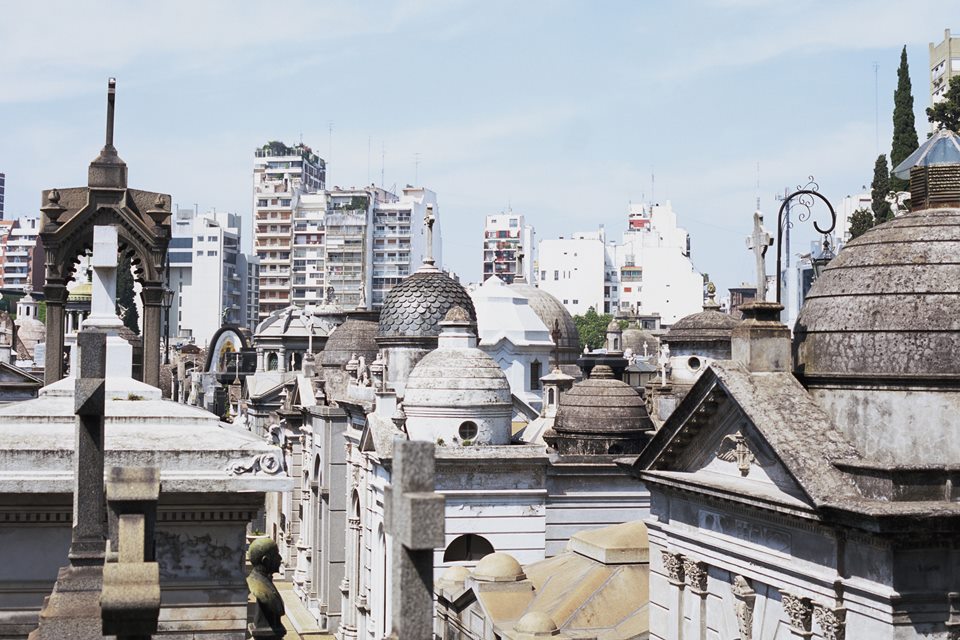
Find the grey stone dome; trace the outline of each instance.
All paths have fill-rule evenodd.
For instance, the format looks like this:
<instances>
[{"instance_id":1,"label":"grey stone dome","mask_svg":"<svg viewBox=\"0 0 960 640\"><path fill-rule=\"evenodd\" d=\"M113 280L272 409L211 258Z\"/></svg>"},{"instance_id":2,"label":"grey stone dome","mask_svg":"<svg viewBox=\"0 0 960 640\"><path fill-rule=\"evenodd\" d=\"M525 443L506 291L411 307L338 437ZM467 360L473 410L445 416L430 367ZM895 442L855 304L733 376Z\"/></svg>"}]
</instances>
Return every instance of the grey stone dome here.
<instances>
[{"instance_id":1,"label":"grey stone dome","mask_svg":"<svg viewBox=\"0 0 960 640\"><path fill-rule=\"evenodd\" d=\"M960 250L960 208L925 209L901 216L876 227L848 243L826 267L809 292L795 325L794 360L797 374L804 378L858 378L872 381L880 379L921 378L960 383L960 296L960 266L956 263Z\"/></svg>"},{"instance_id":2,"label":"grey stone dome","mask_svg":"<svg viewBox=\"0 0 960 640\"><path fill-rule=\"evenodd\" d=\"M407 380L404 397L404 405L407 412L416 407L488 407L496 405L512 406L512 397L508 380L499 365L487 354L478 348L460 348L452 349L438 348L426 354L414 368Z\"/></svg>"},{"instance_id":3,"label":"grey stone dome","mask_svg":"<svg viewBox=\"0 0 960 640\"><path fill-rule=\"evenodd\" d=\"M572 316L559 300L548 292L525 282L515 282L508 286L513 290L528 298L530 306L545 325L551 332L557 324L562 332L559 346L561 363L575 363L580 353L580 337Z\"/></svg>"},{"instance_id":4,"label":"grey stone dome","mask_svg":"<svg viewBox=\"0 0 960 640\"><path fill-rule=\"evenodd\" d=\"M476 313L471 297L461 285L445 274L437 270L423 269L410 275L389 291L381 309L377 334L377 338L434 338L440 334L440 322L452 307L459 306L464 307L472 321L476 323Z\"/></svg>"},{"instance_id":5,"label":"grey stone dome","mask_svg":"<svg viewBox=\"0 0 960 640\"><path fill-rule=\"evenodd\" d=\"M647 343L649 353L654 353L658 350L659 341L657 337L645 330L635 327L629 327L622 331L621 340L622 347L625 352L628 349L632 350L634 354L643 354L643 344Z\"/></svg>"},{"instance_id":6,"label":"grey stone dome","mask_svg":"<svg viewBox=\"0 0 960 640\"><path fill-rule=\"evenodd\" d=\"M553 429L559 434L566 433L607 435L611 434L624 435L649 431L652 427L643 398L629 385L614 378L609 366L599 365L592 370L590 378L575 384L571 389L561 394Z\"/></svg>"},{"instance_id":7,"label":"grey stone dome","mask_svg":"<svg viewBox=\"0 0 960 640\"><path fill-rule=\"evenodd\" d=\"M376 357L378 349L375 339L378 329L378 322L375 318L359 317L348 317L346 321L335 329L328 339L319 357L321 366L341 367L349 362L353 354L364 356L367 362L372 362Z\"/></svg>"},{"instance_id":8,"label":"grey stone dome","mask_svg":"<svg viewBox=\"0 0 960 640\"><path fill-rule=\"evenodd\" d=\"M664 342L670 343L687 342L695 342L730 341L733 329L739 324L739 320L714 308L705 308L703 311L683 317L671 326L669 330L663 338Z\"/></svg>"}]
</instances>

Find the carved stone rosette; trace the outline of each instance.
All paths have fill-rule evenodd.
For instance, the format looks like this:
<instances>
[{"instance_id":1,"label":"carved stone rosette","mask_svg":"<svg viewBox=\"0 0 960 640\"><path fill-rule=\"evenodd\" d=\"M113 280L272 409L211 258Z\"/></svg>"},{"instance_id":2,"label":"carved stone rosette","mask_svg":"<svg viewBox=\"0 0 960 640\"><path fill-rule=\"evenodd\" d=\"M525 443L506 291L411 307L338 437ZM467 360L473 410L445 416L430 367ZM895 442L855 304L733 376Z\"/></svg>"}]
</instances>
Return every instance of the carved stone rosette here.
<instances>
[{"instance_id":1,"label":"carved stone rosette","mask_svg":"<svg viewBox=\"0 0 960 640\"><path fill-rule=\"evenodd\" d=\"M833 608L818 604L814 604L814 617L821 630L824 640L844 640L845 636L845 619L846 609L841 607Z\"/></svg>"},{"instance_id":2,"label":"carved stone rosette","mask_svg":"<svg viewBox=\"0 0 960 640\"><path fill-rule=\"evenodd\" d=\"M813 634L811 630L813 607L811 600L806 597L797 596L781 590L782 604L784 611L788 617L791 627L791 631L799 637L808 638Z\"/></svg>"},{"instance_id":3,"label":"carved stone rosette","mask_svg":"<svg viewBox=\"0 0 960 640\"><path fill-rule=\"evenodd\" d=\"M756 592L752 588L748 580L742 576L738 575L734 577L732 588L732 592L736 601L735 606L735 610L740 636L740 640L752 640L753 621Z\"/></svg>"},{"instance_id":4,"label":"carved stone rosette","mask_svg":"<svg viewBox=\"0 0 960 640\"><path fill-rule=\"evenodd\" d=\"M664 568L670 583L676 586L683 586L684 582L684 570L683 555L676 553L672 553L665 550L661 551Z\"/></svg>"},{"instance_id":5,"label":"carved stone rosette","mask_svg":"<svg viewBox=\"0 0 960 640\"><path fill-rule=\"evenodd\" d=\"M697 561L687 558L683 558L683 564L684 578L685 582L691 589L695 593L699 595L707 595L708 577L707 566L705 562Z\"/></svg>"}]
</instances>

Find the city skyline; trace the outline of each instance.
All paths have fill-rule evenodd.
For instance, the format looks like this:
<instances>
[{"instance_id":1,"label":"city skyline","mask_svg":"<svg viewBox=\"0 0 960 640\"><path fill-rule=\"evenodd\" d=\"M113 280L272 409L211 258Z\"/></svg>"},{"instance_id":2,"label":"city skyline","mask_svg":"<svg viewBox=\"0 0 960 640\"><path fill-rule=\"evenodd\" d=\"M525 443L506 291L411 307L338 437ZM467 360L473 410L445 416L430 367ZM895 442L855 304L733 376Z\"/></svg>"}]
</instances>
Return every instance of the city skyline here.
<instances>
[{"instance_id":1,"label":"city skyline","mask_svg":"<svg viewBox=\"0 0 960 640\"><path fill-rule=\"evenodd\" d=\"M604 226L613 239L625 228L629 201L672 202L679 224L691 232L693 263L723 290L755 278L745 242L757 196L773 232L777 193L804 183L811 173L834 204L869 182L876 153L889 153L893 88L901 45L908 45L918 132L925 132L928 91L927 43L941 40L950 2L920 2L906 12L894 2L795 3L788 7L760 0L696 2L694 12L667 5L529 3L525 5L399 2L374 10L342 5L292 5L285 20L255 4L190 6L174 3L161 9L110 4L109 12L57 4L58 20L45 19L51 5L10 6L0 33L0 115L9 128L0 141L0 170L7 175L6 216L38 215L41 188L84 184L82 170L102 145L103 87L107 76L118 77L117 148L134 172L131 183L165 185L179 205L238 212L251 230L252 151L269 140L304 141L328 162L328 187L360 187L371 182L398 189L415 181L437 192L443 218L446 266L468 281L480 281L483 217L510 209L525 216L541 240ZM93 39L87 35L109 16L112 35ZM806 247L814 231L799 226L795 246Z\"/></svg>"}]
</instances>

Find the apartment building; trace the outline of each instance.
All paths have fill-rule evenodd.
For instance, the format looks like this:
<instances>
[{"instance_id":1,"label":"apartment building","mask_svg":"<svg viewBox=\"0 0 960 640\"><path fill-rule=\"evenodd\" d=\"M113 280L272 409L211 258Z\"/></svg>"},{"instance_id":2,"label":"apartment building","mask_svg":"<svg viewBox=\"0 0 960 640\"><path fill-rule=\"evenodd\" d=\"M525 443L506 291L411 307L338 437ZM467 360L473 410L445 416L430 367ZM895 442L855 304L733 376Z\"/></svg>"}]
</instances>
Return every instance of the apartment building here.
<instances>
[{"instance_id":1,"label":"apartment building","mask_svg":"<svg viewBox=\"0 0 960 640\"><path fill-rule=\"evenodd\" d=\"M251 308L249 258L240 253L241 219L239 215L222 212L210 212L200 215L195 210L179 208L174 214L168 256L170 267L170 287L175 293L171 307L171 334L182 340L191 338L199 345L205 345L222 325L227 324L248 327L252 325Z\"/></svg>"},{"instance_id":2,"label":"apartment building","mask_svg":"<svg viewBox=\"0 0 960 640\"><path fill-rule=\"evenodd\" d=\"M325 163L307 145L299 144L291 147L273 140L255 151L253 178L254 218L254 251L259 261L259 318L264 319L274 311L287 307L291 302L291 272L294 237L294 212L299 210L303 195L315 194L325 188Z\"/></svg>"},{"instance_id":3,"label":"apartment building","mask_svg":"<svg viewBox=\"0 0 960 640\"><path fill-rule=\"evenodd\" d=\"M591 306L599 313L648 315L659 314L663 325L668 326L680 318L701 310L703 298L703 280L690 261L690 242L688 233L677 225L677 217L668 201L665 205L630 204L626 228L619 243L608 239L602 227L595 232L579 232L568 238L542 240L539 244L538 285L560 300L573 315L584 314Z\"/></svg>"},{"instance_id":4,"label":"apartment building","mask_svg":"<svg viewBox=\"0 0 960 640\"><path fill-rule=\"evenodd\" d=\"M0 263L2 263L2 281L0 285L4 288L27 290L37 290L42 288L44 280L44 262L42 245L38 244L39 225L40 219L36 217L24 217L10 221L5 221L0 230Z\"/></svg>"},{"instance_id":5,"label":"apartment building","mask_svg":"<svg viewBox=\"0 0 960 640\"><path fill-rule=\"evenodd\" d=\"M950 29L945 29L944 34L944 40L938 44L929 43L930 83L930 104L943 100L951 78L960 74L960 37L952 36Z\"/></svg>"},{"instance_id":6,"label":"apartment building","mask_svg":"<svg viewBox=\"0 0 960 640\"><path fill-rule=\"evenodd\" d=\"M518 265L517 254L521 252L524 254L523 275L529 283L534 281L534 266L536 259L534 252L534 245L535 232L532 226L525 224L524 216L510 212L486 216L483 237L483 281L494 275L510 285L518 275L517 270Z\"/></svg>"},{"instance_id":7,"label":"apartment building","mask_svg":"<svg viewBox=\"0 0 960 640\"><path fill-rule=\"evenodd\" d=\"M5 174L0 171L0 220L4 219L4 212L5 190Z\"/></svg>"}]
</instances>

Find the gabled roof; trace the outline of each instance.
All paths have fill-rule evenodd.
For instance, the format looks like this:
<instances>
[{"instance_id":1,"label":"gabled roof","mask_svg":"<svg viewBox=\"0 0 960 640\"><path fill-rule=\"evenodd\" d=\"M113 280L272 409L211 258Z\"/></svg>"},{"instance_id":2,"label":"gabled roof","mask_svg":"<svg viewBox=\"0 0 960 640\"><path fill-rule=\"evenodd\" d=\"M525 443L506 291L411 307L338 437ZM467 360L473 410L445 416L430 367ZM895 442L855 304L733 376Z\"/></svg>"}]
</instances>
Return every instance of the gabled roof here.
<instances>
[{"instance_id":1,"label":"gabled roof","mask_svg":"<svg viewBox=\"0 0 960 640\"><path fill-rule=\"evenodd\" d=\"M750 496L798 507L804 503L815 509L825 506L838 506L863 499L851 478L833 463L858 461L862 457L833 425L829 417L790 373L751 373L732 361L712 363L640 456L632 462L631 472L647 481L673 481L683 484L710 484L710 474L700 474L683 464L704 453L719 457L732 458L732 444L740 438L749 449L749 456L767 470L762 474L770 479L769 487L731 477L717 484L717 489L736 495ZM711 451L704 451L704 442L712 442L722 445Z\"/></svg>"}]
</instances>

